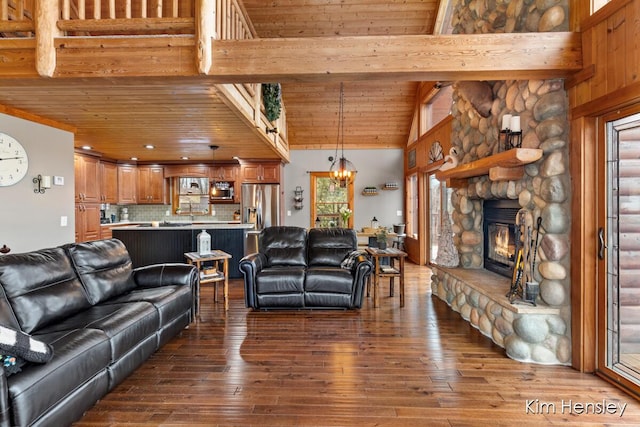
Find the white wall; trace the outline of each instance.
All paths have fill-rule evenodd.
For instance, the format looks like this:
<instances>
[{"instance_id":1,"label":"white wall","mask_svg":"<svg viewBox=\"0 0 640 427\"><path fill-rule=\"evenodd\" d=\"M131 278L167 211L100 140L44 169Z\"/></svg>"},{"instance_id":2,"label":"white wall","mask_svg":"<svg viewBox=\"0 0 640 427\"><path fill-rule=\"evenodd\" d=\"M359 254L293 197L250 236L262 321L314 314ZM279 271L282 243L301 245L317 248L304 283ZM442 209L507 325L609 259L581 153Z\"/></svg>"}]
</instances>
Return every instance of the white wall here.
<instances>
[{"instance_id":1,"label":"white wall","mask_svg":"<svg viewBox=\"0 0 640 427\"><path fill-rule=\"evenodd\" d=\"M394 224L404 223L404 206L403 202L404 186L404 151L400 149L383 149L381 150L345 150L345 157L353 163L357 171L355 183L354 218L354 226L357 231L366 226L370 226L371 220L374 216L379 220L379 225L390 227ZM331 165L328 156L335 156L335 150L290 150L290 163L284 166L284 184L282 189L284 193L284 225L307 227L313 226L310 222L310 176L308 172L315 171L328 171ZM369 186L375 186L379 188L383 184L390 181L399 183L400 189L393 191L379 191L377 196L365 196L361 194L364 187ZM302 210L295 210L293 198L295 186L302 186L304 193L304 206ZM397 216L397 211L401 211L402 216ZM291 211L291 217L286 214Z\"/></svg>"},{"instance_id":2,"label":"white wall","mask_svg":"<svg viewBox=\"0 0 640 427\"><path fill-rule=\"evenodd\" d=\"M0 131L10 135L22 143L28 153L29 165L27 175L17 184L7 187L0 187L0 247L5 244L11 249L11 253L17 253L55 246L75 241L74 202L74 171L73 150L74 134L69 132L25 120L0 113ZM64 177L64 186L53 186L43 194L34 193L35 184L31 180L39 174ZM61 216L66 216L69 224L65 227L60 227Z\"/></svg>"}]
</instances>

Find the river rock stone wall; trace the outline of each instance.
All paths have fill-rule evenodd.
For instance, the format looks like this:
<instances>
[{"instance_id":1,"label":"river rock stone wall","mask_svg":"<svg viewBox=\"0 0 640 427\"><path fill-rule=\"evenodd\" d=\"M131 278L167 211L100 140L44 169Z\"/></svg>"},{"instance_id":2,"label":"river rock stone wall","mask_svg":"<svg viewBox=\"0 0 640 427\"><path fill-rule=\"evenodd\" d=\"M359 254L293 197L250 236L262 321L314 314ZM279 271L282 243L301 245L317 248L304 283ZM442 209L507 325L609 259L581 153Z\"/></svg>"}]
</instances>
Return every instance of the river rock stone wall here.
<instances>
[{"instance_id":1,"label":"river rock stone wall","mask_svg":"<svg viewBox=\"0 0 640 427\"><path fill-rule=\"evenodd\" d=\"M541 148L544 156L538 161L525 166L525 175L521 180L492 182L485 176L469 179L466 187L457 189L452 193L454 242L459 251L461 268L478 269L483 267L482 205L486 199L517 199L521 207L530 211L535 222L538 217L542 218L538 263L535 268L534 277L540 284L538 303L560 309L558 319L554 321L554 331L563 331L563 345L558 348L556 338L548 339L548 350L555 353L555 363L566 364L570 362L570 352L567 348L571 336L570 275L570 203L571 193L568 146L569 129L567 96L562 80L540 80L518 81L489 81L494 97L489 116L483 118L459 90L454 90L452 110L453 120L452 141L461 154L461 163L465 163L497 153L500 149L499 139L502 117L507 114L520 116L523 148ZM454 33L516 32L521 31L565 31L568 27L568 9L565 1L547 0L460 0L453 15ZM540 353L539 334L518 334L518 328L510 328L513 332L499 340L511 358L546 363L553 359L545 355L544 361L533 358L534 351ZM540 324L519 319L516 314L513 323ZM437 295L436 283L431 287ZM434 282L445 279L436 277Z\"/></svg>"}]
</instances>

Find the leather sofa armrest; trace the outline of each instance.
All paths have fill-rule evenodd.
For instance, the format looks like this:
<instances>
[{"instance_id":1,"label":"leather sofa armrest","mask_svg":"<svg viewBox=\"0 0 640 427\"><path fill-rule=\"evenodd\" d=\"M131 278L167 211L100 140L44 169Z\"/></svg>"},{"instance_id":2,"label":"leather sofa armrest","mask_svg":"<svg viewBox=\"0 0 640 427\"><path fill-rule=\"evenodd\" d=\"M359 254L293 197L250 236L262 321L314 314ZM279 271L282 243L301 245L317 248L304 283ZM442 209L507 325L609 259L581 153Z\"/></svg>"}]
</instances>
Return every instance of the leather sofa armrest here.
<instances>
[{"instance_id":1,"label":"leather sofa armrest","mask_svg":"<svg viewBox=\"0 0 640 427\"><path fill-rule=\"evenodd\" d=\"M245 307L258 308L256 297L256 278L258 273L266 266L267 262L266 256L261 253L255 253L246 256L239 261L239 268L244 277L245 297Z\"/></svg>"},{"instance_id":2,"label":"leather sofa armrest","mask_svg":"<svg viewBox=\"0 0 640 427\"><path fill-rule=\"evenodd\" d=\"M196 267L192 265L180 263L166 263L164 264L155 264L134 269L133 276L136 285L141 288L149 288L173 285L189 286L195 290L198 277L198 273Z\"/></svg>"},{"instance_id":3,"label":"leather sofa armrest","mask_svg":"<svg viewBox=\"0 0 640 427\"><path fill-rule=\"evenodd\" d=\"M8 396L8 387L7 380L5 374L4 369L0 369L0 427L10 427L10 416Z\"/></svg>"},{"instance_id":4,"label":"leather sofa armrest","mask_svg":"<svg viewBox=\"0 0 640 427\"><path fill-rule=\"evenodd\" d=\"M373 271L373 264L366 255L359 255L351 270L351 273L353 277L353 286L354 290L353 297L353 306L357 308L361 308L363 300L364 289L365 283L367 279Z\"/></svg>"}]
</instances>

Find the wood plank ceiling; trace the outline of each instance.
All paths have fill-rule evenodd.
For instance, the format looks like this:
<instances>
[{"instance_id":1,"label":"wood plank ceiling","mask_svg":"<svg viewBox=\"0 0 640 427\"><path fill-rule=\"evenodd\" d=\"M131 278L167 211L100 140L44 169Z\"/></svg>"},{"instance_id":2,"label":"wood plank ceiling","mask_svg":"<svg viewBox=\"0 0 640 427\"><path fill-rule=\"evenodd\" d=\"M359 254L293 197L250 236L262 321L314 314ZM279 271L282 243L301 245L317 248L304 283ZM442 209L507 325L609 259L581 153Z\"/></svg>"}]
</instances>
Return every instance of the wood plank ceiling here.
<instances>
[{"instance_id":1,"label":"wood plank ceiling","mask_svg":"<svg viewBox=\"0 0 640 427\"><path fill-rule=\"evenodd\" d=\"M108 158L125 160L135 156L142 162L175 162L185 155L196 161L213 159L209 144L221 145L214 160L227 160L235 156L243 158L275 158L274 153L265 146L250 127L233 113L219 98L214 85L204 77L165 78L58 79L0 79L0 104L19 109L77 128L76 146L87 144ZM260 38L295 37L432 34L439 0L280 0L276 1L244 0L244 6ZM415 105L417 81L344 81L344 114L345 148L400 148L406 145ZM283 94L288 120L288 138L291 149L335 148L338 129L339 83L283 83ZM142 147L151 143L157 147L152 152Z\"/></svg>"},{"instance_id":2,"label":"wood plank ceiling","mask_svg":"<svg viewBox=\"0 0 640 427\"><path fill-rule=\"evenodd\" d=\"M343 36L424 35L432 34L439 4L439 0L284 0L278 1L244 0L244 5L260 38ZM401 81L368 81L344 81L344 148L401 148L407 144L416 99L417 82ZM283 83L283 97L287 110L290 149L335 148L338 137L339 83L310 83Z\"/></svg>"}]
</instances>

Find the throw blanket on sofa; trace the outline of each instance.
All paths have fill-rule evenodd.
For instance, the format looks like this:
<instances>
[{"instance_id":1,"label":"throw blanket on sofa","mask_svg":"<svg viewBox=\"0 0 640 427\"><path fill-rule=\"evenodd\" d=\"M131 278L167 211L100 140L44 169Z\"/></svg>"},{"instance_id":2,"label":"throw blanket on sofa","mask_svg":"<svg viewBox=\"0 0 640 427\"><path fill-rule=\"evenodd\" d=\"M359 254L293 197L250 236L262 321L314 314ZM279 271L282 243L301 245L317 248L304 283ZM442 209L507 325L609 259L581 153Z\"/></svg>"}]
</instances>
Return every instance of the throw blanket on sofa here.
<instances>
[{"instance_id":1,"label":"throw blanket on sofa","mask_svg":"<svg viewBox=\"0 0 640 427\"><path fill-rule=\"evenodd\" d=\"M53 356L53 351L50 345L35 339L25 333L9 328L0 325L0 353L2 361L2 365L8 375L19 372L21 367L27 362L44 363L48 362Z\"/></svg>"}]
</instances>

